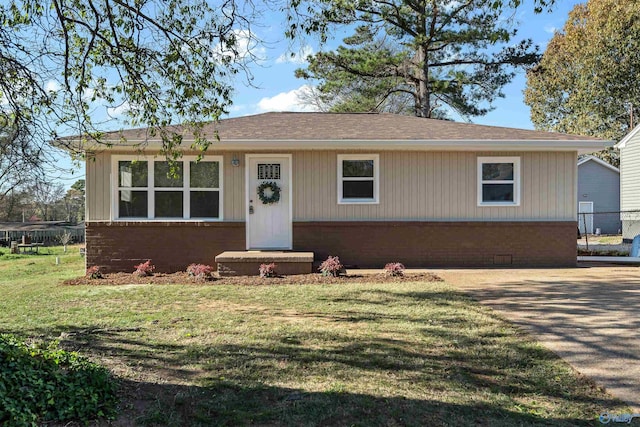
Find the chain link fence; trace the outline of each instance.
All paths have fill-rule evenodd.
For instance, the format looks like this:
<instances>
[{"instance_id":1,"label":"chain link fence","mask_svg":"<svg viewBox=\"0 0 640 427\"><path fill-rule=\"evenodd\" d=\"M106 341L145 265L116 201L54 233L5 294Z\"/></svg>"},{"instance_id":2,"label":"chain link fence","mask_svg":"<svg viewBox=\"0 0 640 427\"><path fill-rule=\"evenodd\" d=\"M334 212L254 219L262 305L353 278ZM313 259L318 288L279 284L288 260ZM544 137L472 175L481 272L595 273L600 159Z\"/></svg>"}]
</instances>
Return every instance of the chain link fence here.
<instances>
[{"instance_id":1,"label":"chain link fence","mask_svg":"<svg viewBox=\"0 0 640 427\"><path fill-rule=\"evenodd\" d=\"M596 253L611 252L610 255L627 255L630 250L632 241L635 236L640 235L640 210L628 210L624 211L588 212L578 212L578 250L583 252Z\"/></svg>"}]
</instances>

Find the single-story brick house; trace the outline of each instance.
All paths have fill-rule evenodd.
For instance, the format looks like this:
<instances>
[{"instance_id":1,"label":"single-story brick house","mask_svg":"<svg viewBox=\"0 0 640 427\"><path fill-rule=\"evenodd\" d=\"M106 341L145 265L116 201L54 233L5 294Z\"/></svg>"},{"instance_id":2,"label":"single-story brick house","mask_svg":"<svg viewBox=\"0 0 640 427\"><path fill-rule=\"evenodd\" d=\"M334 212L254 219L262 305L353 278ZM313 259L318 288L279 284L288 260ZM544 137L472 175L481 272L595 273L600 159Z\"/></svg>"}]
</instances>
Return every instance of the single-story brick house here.
<instances>
[{"instance_id":1,"label":"single-story brick house","mask_svg":"<svg viewBox=\"0 0 640 427\"><path fill-rule=\"evenodd\" d=\"M336 254L346 266L377 267L396 260L408 266L573 266L576 262L577 154L604 149L606 142L588 137L496 127L387 114L270 113L222 120L205 126L205 132L212 140L216 131L219 136L199 163L194 152L185 152L178 179L167 177L167 161L158 154L159 144L142 128L107 134L105 140L114 144L111 149L86 146L86 254L87 264L103 266L107 271L131 271L134 264L150 258L160 271L182 271L190 263L214 264L215 255L228 250L274 250L313 251L316 262Z\"/></svg>"}]
</instances>

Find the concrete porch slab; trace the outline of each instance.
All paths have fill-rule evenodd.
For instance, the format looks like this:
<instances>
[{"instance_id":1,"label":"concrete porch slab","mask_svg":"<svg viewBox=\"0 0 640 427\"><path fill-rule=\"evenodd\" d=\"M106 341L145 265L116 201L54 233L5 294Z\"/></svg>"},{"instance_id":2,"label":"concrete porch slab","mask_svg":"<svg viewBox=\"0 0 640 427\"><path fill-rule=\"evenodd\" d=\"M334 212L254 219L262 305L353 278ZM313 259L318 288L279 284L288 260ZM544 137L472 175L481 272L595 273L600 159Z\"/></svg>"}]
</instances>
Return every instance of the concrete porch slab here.
<instances>
[{"instance_id":1,"label":"concrete porch slab","mask_svg":"<svg viewBox=\"0 0 640 427\"><path fill-rule=\"evenodd\" d=\"M226 251L214 257L218 267L218 274L221 276L259 275L259 268L261 264L276 263L276 272L281 275L307 274L312 272L314 256L313 252L262 251L261 251Z\"/></svg>"}]
</instances>

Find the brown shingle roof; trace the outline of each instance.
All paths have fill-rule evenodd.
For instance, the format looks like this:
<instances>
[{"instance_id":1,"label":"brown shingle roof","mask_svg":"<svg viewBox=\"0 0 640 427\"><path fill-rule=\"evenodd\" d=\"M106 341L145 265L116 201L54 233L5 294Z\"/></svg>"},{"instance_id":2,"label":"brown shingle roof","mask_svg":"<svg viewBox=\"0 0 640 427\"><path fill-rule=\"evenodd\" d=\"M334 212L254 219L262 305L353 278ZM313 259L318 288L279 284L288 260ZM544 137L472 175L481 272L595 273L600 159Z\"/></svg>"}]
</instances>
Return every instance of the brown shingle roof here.
<instances>
[{"instance_id":1,"label":"brown shingle roof","mask_svg":"<svg viewBox=\"0 0 640 427\"><path fill-rule=\"evenodd\" d=\"M598 141L598 138L549 132L489 126L422 118L385 113L323 113L273 112L249 116L226 119L206 124L204 130L206 138L213 138L217 129L221 141L246 140L266 141L271 140L332 141L344 140L377 141L471 141ZM132 129L106 134L107 140L119 140L122 135L130 142L151 140L155 138L147 138L147 129ZM171 129L178 132L184 131L179 125ZM189 135L184 136L189 140Z\"/></svg>"}]
</instances>

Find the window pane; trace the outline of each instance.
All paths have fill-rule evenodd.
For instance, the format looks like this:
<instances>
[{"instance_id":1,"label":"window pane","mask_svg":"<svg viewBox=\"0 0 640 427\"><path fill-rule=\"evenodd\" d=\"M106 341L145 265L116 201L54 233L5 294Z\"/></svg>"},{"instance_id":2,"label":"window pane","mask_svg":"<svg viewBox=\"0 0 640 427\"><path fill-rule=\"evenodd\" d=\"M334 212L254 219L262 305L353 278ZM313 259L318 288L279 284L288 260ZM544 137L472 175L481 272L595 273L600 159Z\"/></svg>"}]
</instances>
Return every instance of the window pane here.
<instances>
[{"instance_id":1,"label":"window pane","mask_svg":"<svg viewBox=\"0 0 640 427\"><path fill-rule=\"evenodd\" d=\"M219 188L219 162L208 162L202 161L200 162L190 162L190 186L196 188Z\"/></svg>"},{"instance_id":2,"label":"window pane","mask_svg":"<svg viewBox=\"0 0 640 427\"><path fill-rule=\"evenodd\" d=\"M343 160L343 177L374 177L374 160Z\"/></svg>"},{"instance_id":3,"label":"window pane","mask_svg":"<svg viewBox=\"0 0 640 427\"><path fill-rule=\"evenodd\" d=\"M148 195L147 191L141 191L121 190L119 193L119 218L125 218L129 217L144 218L148 218L148 203L147 205Z\"/></svg>"},{"instance_id":4,"label":"window pane","mask_svg":"<svg viewBox=\"0 0 640 427\"><path fill-rule=\"evenodd\" d=\"M343 199L374 199L374 183L371 179L367 181L343 181Z\"/></svg>"},{"instance_id":5,"label":"window pane","mask_svg":"<svg viewBox=\"0 0 640 427\"><path fill-rule=\"evenodd\" d=\"M118 185L121 187L147 187L148 173L146 161L138 161L134 162L130 161L118 161L119 173L119 181Z\"/></svg>"},{"instance_id":6,"label":"window pane","mask_svg":"<svg viewBox=\"0 0 640 427\"><path fill-rule=\"evenodd\" d=\"M219 218L219 191L190 191L190 202L191 218Z\"/></svg>"},{"instance_id":7,"label":"window pane","mask_svg":"<svg viewBox=\"0 0 640 427\"><path fill-rule=\"evenodd\" d=\"M514 167L514 163L482 163L482 180L513 180L514 174L513 175Z\"/></svg>"},{"instance_id":8,"label":"window pane","mask_svg":"<svg viewBox=\"0 0 640 427\"><path fill-rule=\"evenodd\" d=\"M514 184L483 184L482 193L483 191L482 198L483 202L504 201L514 202Z\"/></svg>"},{"instance_id":9,"label":"window pane","mask_svg":"<svg viewBox=\"0 0 640 427\"><path fill-rule=\"evenodd\" d=\"M171 176L169 174L170 170L169 162L154 162L154 187L183 187L183 167L182 162L177 162L174 166Z\"/></svg>"},{"instance_id":10,"label":"window pane","mask_svg":"<svg viewBox=\"0 0 640 427\"><path fill-rule=\"evenodd\" d=\"M157 191L155 194L155 218L183 218L183 191Z\"/></svg>"}]
</instances>

